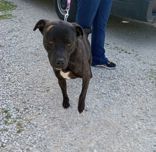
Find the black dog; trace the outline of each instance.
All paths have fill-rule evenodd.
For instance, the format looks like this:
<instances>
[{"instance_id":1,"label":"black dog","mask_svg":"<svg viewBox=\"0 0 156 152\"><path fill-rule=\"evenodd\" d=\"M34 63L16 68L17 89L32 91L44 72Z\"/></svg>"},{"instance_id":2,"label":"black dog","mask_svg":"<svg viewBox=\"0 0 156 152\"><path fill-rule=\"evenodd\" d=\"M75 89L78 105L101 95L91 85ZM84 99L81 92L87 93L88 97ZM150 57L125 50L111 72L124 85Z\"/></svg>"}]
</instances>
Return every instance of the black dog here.
<instances>
[{"instance_id":1,"label":"black dog","mask_svg":"<svg viewBox=\"0 0 156 152\"><path fill-rule=\"evenodd\" d=\"M34 30L39 29L43 36L43 42L44 46L47 51L49 60L51 65L52 66L56 76L58 78L58 82L62 91L63 97L63 106L64 108L68 108L70 106L69 101L68 94L67 96L66 80L64 79L77 78L82 78L83 81L82 86L82 90L79 98L78 109L80 113L84 111L85 105L85 99L90 79L92 76L91 69L90 64L91 66L91 52L89 42L87 36L88 36L88 32L87 32L81 28L78 24L65 22L63 21L51 22L47 20L42 20L38 21L34 28Z\"/></svg>"}]
</instances>

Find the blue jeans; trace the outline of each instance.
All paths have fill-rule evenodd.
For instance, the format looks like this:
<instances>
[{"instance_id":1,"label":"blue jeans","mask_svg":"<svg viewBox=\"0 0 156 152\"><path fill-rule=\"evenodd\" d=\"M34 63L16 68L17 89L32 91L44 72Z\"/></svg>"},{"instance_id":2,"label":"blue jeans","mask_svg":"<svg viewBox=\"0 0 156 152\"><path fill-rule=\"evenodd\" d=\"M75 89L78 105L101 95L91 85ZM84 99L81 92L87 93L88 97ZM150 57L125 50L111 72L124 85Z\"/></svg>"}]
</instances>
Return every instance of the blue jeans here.
<instances>
[{"instance_id":1,"label":"blue jeans","mask_svg":"<svg viewBox=\"0 0 156 152\"><path fill-rule=\"evenodd\" d=\"M105 44L105 32L107 24L111 9L112 1L113 0L78 0L78 7L77 11L76 22L82 26L84 28L92 28L91 48L92 54L92 65L103 64L107 63L108 61L108 60L105 55L104 42Z\"/></svg>"}]
</instances>

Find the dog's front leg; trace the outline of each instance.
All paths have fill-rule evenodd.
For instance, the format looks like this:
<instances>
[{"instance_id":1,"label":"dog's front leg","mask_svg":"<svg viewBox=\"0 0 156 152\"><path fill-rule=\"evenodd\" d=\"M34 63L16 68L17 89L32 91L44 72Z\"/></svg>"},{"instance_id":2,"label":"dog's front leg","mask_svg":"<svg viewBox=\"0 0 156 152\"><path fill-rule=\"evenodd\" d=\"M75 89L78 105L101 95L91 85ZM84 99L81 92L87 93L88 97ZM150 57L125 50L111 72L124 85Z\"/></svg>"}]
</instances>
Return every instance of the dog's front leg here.
<instances>
[{"instance_id":1,"label":"dog's front leg","mask_svg":"<svg viewBox=\"0 0 156 152\"><path fill-rule=\"evenodd\" d=\"M86 94L87 92L90 79L90 77L86 77L82 79L82 90L79 98L78 109L79 113L82 113L85 107L85 102Z\"/></svg>"},{"instance_id":2,"label":"dog's front leg","mask_svg":"<svg viewBox=\"0 0 156 152\"><path fill-rule=\"evenodd\" d=\"M64 78L60 79L59 77L58 82L60 87L63 95L63 103L62 104L64 108L68 108L70 106L69 101L69 99L67 93L67 89L66 80Z\"/></svg>"},{"instance_id":3,"label":"dog's front leg","mask_svg":"<svg viewBox=\"0 0 156 152\"><path fill-rule=\"evenodd\" d=\"M66 80L65 79L61 77L60 72L61 71L55 71L56 77L58 78L58 82L62 92L63 96L63 103L62 104L64 108L68 108L70 106L69 101L69 99L67 93L67 89Z\"/></svg>"}]
</instances>

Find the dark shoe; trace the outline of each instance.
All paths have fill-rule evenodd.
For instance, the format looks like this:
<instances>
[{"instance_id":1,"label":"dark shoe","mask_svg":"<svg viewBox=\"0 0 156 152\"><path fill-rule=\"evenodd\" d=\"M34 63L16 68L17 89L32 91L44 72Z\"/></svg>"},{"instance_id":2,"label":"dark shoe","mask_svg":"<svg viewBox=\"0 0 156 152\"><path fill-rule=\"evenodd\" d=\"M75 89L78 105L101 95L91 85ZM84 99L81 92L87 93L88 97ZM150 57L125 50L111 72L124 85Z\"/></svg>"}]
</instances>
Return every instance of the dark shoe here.
<instances>
[{"instance_id":1,"label":"dark shoe","mask_svg":"<svg viewBox=\"0 0 156 152\"><path fill-rule=\"evenodd\" d=\"M115 63L109 61L105 64L94 65L92 66L102 68L111 69L109 70L113 69L111 70L115 69L116 65Z\"/></svg>"}]
</instances>

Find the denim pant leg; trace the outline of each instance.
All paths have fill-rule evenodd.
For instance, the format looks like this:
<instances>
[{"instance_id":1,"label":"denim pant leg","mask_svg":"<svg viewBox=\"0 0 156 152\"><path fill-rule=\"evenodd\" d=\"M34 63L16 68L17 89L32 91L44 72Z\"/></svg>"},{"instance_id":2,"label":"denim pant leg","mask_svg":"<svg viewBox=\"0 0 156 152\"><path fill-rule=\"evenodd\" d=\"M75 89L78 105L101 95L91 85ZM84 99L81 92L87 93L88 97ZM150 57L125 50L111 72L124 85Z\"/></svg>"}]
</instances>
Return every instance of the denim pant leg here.
<instances>
[{"instance_id":1,"label":"denim pant leg","mask_svg":"<svg viewBox=\"0 0 156 152\"><path fill-rule=\"evenodd\" d=\"M93 24L94 19L99 6L101 0L77 0L78 4L76 19L76 22L82 26L84 28L91 28Z\"/></svg>"},{"instance_id":2,"label":"denim pant leg","mask_svg":"<svg viewBox=\"0 0 156 152\"><path fill-rule=\"evenodd\" d=\"M110 15L111 8L112 2L112 0L101 0L100 3L100 4L95 17L93 22L92 35L91 46L93 59L92 63L93 65L100 64L104 64L108 62L108 60L105 55L104 42L105 44L105 32L108 21L108 19Z\"/></svg>"},{"instance_id":3,"label":"denim pant leg","mask_svg":"<svg viewBox=\"0 0 156 152\"><path fill-rule=\"evenodd\" d=\"M92 41L91 45L93 60L93 64L103 64L107 62L107 58L105 56L104 42L105 40L105 31L109 16L111 8L112 0L77 0L78 2L78 7L77 11L76 22L79 24L84 28L89 28L93 27L92 37Z\"/></svg>"}]
</instances>

